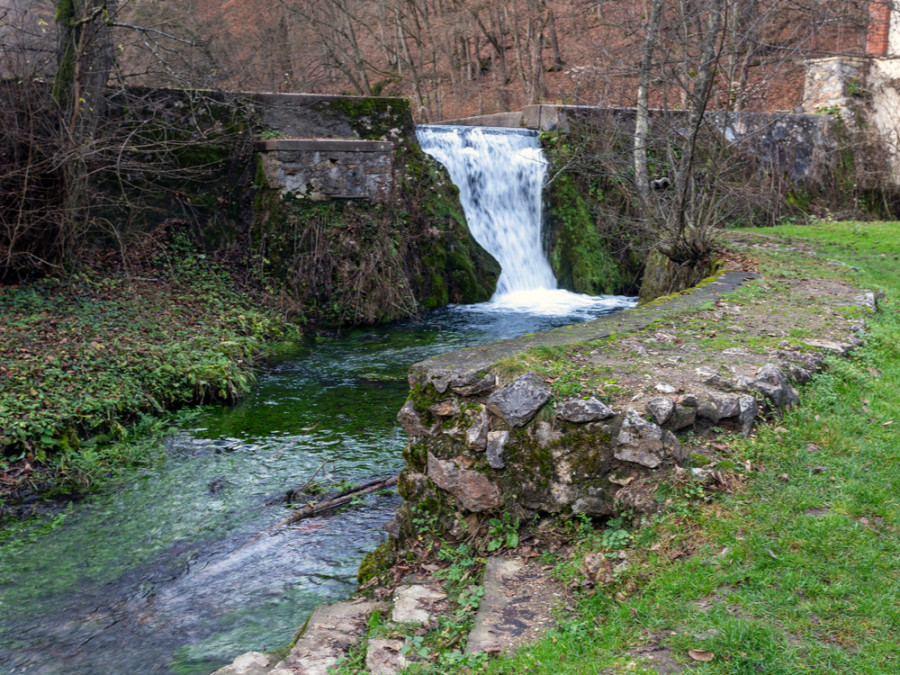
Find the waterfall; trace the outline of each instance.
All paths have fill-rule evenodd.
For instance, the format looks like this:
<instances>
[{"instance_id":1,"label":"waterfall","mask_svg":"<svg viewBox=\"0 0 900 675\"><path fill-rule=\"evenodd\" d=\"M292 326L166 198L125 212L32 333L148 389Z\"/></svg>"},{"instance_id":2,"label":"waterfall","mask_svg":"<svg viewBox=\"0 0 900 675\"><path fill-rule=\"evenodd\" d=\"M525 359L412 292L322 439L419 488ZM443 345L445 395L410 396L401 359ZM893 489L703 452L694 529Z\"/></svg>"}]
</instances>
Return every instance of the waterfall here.
<instances>
[{"instance_id":1,"label":"waterfall","mask_svg":"<svg viewBox=\"0 0 900 675\"><path fill-rule=\"evenodd\" d=\"M472 236L500 263L502 269L495 296L535 289L555 289L557 285L549 263L543 251L541 239L541 193L548 169L535 132L527 130L474 127L419 126L416 133L423 150L444 165L460 191L460 198Z\"/></svg>"},{"instance_id":2,"label":"waterfall","mask_svg":"<svg viewBox=\"0 0 900 675\"><path fill-rule=\"evenodd\" d=\"M491 306L547 314L563 314L586 310L605 310L634 304L624 298L610 297L597 298L557 289L557 283L542 245L542 190L548 166L535 131L522 129L433 125L419 125L416 131L422 150L444 165L460 192L460 199L472 236L500 263L501 273Z\"/></svg>"}]
</instances>

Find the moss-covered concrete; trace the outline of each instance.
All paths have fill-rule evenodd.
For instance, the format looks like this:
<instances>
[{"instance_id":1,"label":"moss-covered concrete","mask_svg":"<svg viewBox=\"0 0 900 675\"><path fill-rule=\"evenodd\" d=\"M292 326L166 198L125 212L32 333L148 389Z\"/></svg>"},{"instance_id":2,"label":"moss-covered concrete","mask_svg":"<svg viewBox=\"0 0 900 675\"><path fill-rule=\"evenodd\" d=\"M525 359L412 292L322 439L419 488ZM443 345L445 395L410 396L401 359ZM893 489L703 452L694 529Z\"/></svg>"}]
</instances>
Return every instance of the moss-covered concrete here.
<instances>
[{"instance_id":1,"label":"moss-covered concrete","mask_svg":"<svg viewBox=\"0 0 900 675\"><path fill-rule=\"evenodd\" d=\"M693 287L709 276L715 266L715 261L711 258L704 261L695 261L688 264L681 264L674 262L655 247L650 253L645 263L639 297L641 304L650 302L658 298L680 292Z\"/></svg>"},{"instance_id":2,"label":"moss-covered concrete","mask_svg":"<svg viewBox=\"0 0 900 675\"><path fill-rule=\"evenodd\" d=\"M319 323L338 324L369 324L407 317L451 303L470 303L488 300L493 293L500 270L495 260L473 239L467 227L458 198L458 192L443 169L407 138L397 144L394 157L393 190L386 202L376 203L360 200L334 200L319 202L286 196L266 186L263 174L258 170L252 245L261 273L283 285L302 308L305 318Z\"/></svg>"},{"instance_id":3,"label":"moss-covered concrete","mask_svg":"<svg viewBox=\"0 0 900 675\"><path fill-rule=\"evenodd\" d=\"M633 309L601 317L592 321L483 345L477 349L464 349L439 355L431 359L413 365L411 371L422 387L436 377L446 378L449 372L471 374L489 371L494 365L502 360L521 354L532 347L562 345L601 339L640 329L690 308L699 306L717 299L720 294L735 290L746 280L756 277L752 272L728 271L710 283L694 290L672 297L667 303Z\"/></svg>"}]
</instances>

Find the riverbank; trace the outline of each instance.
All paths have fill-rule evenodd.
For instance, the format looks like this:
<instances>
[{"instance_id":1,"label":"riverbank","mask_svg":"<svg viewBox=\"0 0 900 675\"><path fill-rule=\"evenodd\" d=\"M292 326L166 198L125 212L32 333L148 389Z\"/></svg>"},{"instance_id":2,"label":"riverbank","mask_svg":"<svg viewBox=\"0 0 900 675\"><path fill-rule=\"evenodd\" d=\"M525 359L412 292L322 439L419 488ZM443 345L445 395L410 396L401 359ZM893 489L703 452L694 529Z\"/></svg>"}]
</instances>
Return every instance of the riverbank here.
<instances>
[{"instance_id":1,"label":"riverbank","mask_svg":"<svg viewBox=\"0 0 900 675\"><path fill-rule=\"evenodd\" d=\"M814 356L809 371L825 367L800 389L801 406L770 407L766 421L746 440L727 420L679 435L686 452L682 467L672 468L646 492L643 517L624 511L611 518L520 521L493 516L462 540L449 536L435 517L422 514L414 524L418 531L390 566L390 551L370 560L362 593L381 603L358 603L340 609L359 614L342 641L354 644L339 666L342 672L394 672L402 665L415 672L681 672L725 673L749 671L894 673L900 653L893 638L899 623L893 598L900 592L900 508L893 497L897 494L895 413L900 407L900 323L896 308L900 225L843 223L736 233L729 246L734 256L755 266L761 277L713 304L621 337L641 377L635 382L611 376L590 359L601 345L585 344L530 350L522 360L560 395L570 396L589 391L614 406L640 398L701 355L728 354L737 370L786 351ZM482 565L497 566L497 555L541 571L558 596L555 615L539 612L517 589L480 583ZM545 637L501 659L487 661L487 655L513 643L473 641L472 629L499 604L501 623L533 638L531 617L539 616ZM329 639L314 619L281 669L267 665L254 672L295 672L308 641ZM875 313L849 299L864 288L887 293ZM408 603L409 588L416 589L418 614L397 617L398 607ZM861 347L849 339L861 318L867 322ZM729 377L726 371L699 374L705 379ZM376 670L385 658L392 670Z\"/></svg>"},{"instance_id":2,"label":"riverbank","mask_svg":"<svg viewBox=\"0 0 900 675\"><path fill-rule=\"evenodd\" d=\"M160 444L154 442L168 426L164 413L190 403L234 400L245 394L254 380L254 363L273 342L300 337L297 328L289 322L277 299L258 286L241 267L202 252L178 223L170 222L127 251L85 251L80 265L63 276L45 278L0 289L0 431L0 504L5 514L26 514L38 496L80 493L115 479L120 468L150 461Z\"/></svg>"}]
</instances>

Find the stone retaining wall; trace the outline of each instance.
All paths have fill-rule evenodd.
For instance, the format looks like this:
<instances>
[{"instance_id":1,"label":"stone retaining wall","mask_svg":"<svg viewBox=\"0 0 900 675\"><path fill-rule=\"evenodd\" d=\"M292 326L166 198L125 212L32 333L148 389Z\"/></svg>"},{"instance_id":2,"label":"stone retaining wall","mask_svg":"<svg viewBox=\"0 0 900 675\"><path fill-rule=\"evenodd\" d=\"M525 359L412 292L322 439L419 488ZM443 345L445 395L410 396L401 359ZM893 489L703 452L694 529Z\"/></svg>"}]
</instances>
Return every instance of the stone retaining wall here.
<instances>
[{"instance_id":1,"label":"stone retaining wall","mask_svg":"<svg viewBox=\"0 0 900 675\"><path fill-rule=\"evenodd\" d=\"M398 487L405 503L388 529L396 540L415 536L422 522L432 522L449 537L462 539L475 533L484 519L502 512L521 519L538 514L584 514L596 518L620 513L647 514L660 508L655 494L661 479L674 467L686 466L702 479L713 473L691 463L690 451L678 437L687 432L702 433L704 429L749 434L759 415L778 416L800 402L797 388L822 367L825 353L846 353L858 342L853 333L862 329L862 319L837 320L817 338L799 344L787 341L767 354L739 347L708 354L686 345L674 346L671 371L651 366L654 355L638 341L604 354L600 346L582 357L586 362L607 365L620 390L605 401L595 397L555 395L547 379L534 373L506 378L503 367L478 356L479 350L468 350L414 365L409 375L411 395L397 417L410 439ZM827 307L874 306L874 296L839 284L828 291ZM581 338L604 335L604 324L616 317L607 317L581 326ZM665 306L644 311L645 325L665 322ZM742 310L719 299L723 317ZM691 301L699 304L711 296L701 288ZM527 341L507 346L506 353L514 355ZM546 344L554 344L552 333L539 336ZM796 294L809 292L802 282L797 282ZM661 340L681 342L663 331Z\"/></svg>"},{"instance_id":2,"label":"stone retaining wall","mask_svg":"<svg viewBox=\"0 0 900 675\"><path fill-rule=\"evenodd\" d=\"M786 173L794 182L819 181L833 171L837 161L834 119L827 115L807 114L784 112L760 113L727 113L714 111L705 115L706 122L718 130L735 149L755 156L765 169ZM630 108L549 105L540 104L527 106L521 112L468 118L447 123L471 126L490 126L523 127L545 131L567 133L573 124L591 124L602 129L619 128L626 134L633 133L636 109ZM650 110L651 126L664 130L672 138L677 138L688 118L685 111Z\"/></svg>"}]
</instances>

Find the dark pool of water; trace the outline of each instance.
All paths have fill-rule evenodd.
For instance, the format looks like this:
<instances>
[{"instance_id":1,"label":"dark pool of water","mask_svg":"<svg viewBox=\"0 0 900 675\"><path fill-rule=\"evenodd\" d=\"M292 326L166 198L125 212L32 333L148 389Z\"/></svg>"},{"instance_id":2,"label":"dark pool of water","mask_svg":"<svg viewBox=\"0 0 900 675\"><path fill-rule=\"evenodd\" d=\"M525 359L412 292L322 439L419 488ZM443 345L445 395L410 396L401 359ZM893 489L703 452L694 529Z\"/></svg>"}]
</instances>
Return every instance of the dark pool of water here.
<instances>
[{"instance_id":1,"label":"dark pool of water","mask_svg":"<svg viewBox=\"0 0 900 675\"><path fill-rule=\"evenodd\" d=\"M95 675L143 673L206 674L231 661L239 652L282 648L316 604L348 596L354 589L357 563L385 537L381 526L391 518L400 498L393 494L372 496L361 506L307 520L263 536L246 546L253 536L286 515L284 503L268 505L321 469L321 476L353 481L395 474L402 466L401 451L406 439L394 419L407 394L406 373L409 365L436 353L576 322L620 308L620 301L569 316L543 316L482 308L447 308L419 320L345 333L342 337L311 340L268 367L249 397L234 407L206 407L194 426L169 438L164 462L134 476L123 489L72 506L59 526L46 534L34 529L0 546L0 673Z\"/></svg>"}]
</instances>

